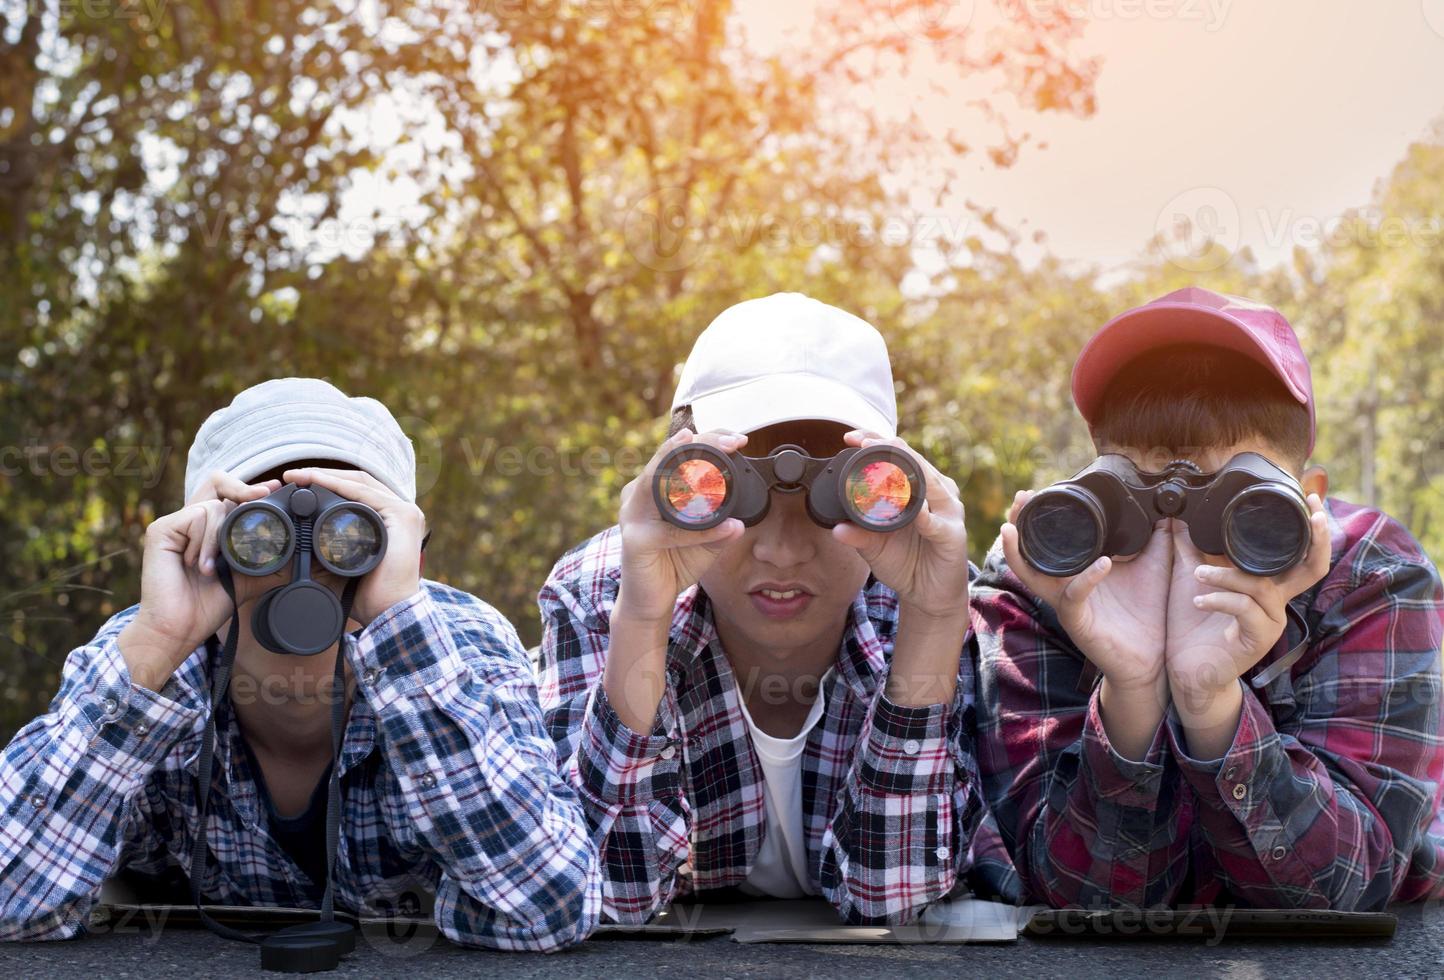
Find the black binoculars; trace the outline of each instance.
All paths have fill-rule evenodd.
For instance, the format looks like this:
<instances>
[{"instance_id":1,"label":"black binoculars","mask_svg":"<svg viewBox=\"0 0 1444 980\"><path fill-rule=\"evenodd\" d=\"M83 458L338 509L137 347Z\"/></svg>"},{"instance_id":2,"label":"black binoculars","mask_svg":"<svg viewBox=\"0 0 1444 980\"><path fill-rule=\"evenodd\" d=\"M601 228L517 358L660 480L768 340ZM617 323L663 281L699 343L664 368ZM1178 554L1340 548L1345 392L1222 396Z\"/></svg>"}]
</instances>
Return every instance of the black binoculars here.
<instances>
[{"instance_id":1,"label":"black binoculars","mask_svg":"<svg viewBox=\"0 0 1444 980\"><path fill-rule=\"evenodd\" d=\"M692 443L672 449L657 465L652 483L654 499L663 518L675 526L696 531L711 528L734 516L750 527L764 520L770 505L770 492L806 493L807 514L817 525L830 528L846 520L873 531L894 531L913 522L925 498L924 477L914 458L893 446L849 447L831 458L811 458L799 446L783 445L765 458L726 453L705 443Z\"/></svg>"},{"instance_id":2,"label":"black binoculars","mask_svg":"<svg viewBox=\"0 0 1444 980\"><path fill-rule=\"evenodd\" d=\"M1022 556L1034 569L1054 577L1072 576L1086 570L1100 555L1131 555L1143 550L1158 519L1172 517L1185 521L1193 544L1205 554L1225 554L1236 567L1255 576L1275 576L1302 562L1310 543L1309 509L1302 488L1292 476L1261 455L1247 452L1236 455L1217 472L1206 474L1194 463L1181 459L1156 472L1140 471L1125 455L1106 454L1071 478L1036 493L1021 510L1017 523Z\"/></svg>"},{"instance_id":3,"label":"black binoculars","mask_svg":"<svg viewBox=\"0 0 1444 980\"><path fill-rule=\"evenodd\" d=\"M325 570L345 579L360 578L375 568L385 554L387 539L384 523L374 509L320 487L302 487L288 483L265 498L241 504L226 517L219 531L219 551L230 568L240 574L259 578L276 573L295 560L293 580L262 595L252 614L252 632L263 647L274 652L310 656L335 646L345 628L345 612L333 591L310 577L313 557Z\"/></svg>"}]
</instances>

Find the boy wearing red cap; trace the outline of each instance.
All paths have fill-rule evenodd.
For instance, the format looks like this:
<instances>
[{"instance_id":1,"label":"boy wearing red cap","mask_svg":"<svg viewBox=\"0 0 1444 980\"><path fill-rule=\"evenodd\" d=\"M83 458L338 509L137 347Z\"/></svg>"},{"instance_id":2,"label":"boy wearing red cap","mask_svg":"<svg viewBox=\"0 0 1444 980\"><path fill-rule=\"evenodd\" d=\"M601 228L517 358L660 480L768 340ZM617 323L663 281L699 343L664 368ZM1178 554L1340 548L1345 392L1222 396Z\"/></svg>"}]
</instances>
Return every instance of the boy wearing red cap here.
<instances>
[{"instance_id":1,"label":"boy wearing red cap","mask_svg":"<svg viewBox=\"0 0 1444 980\"><path fill-rule=\"evenodd\" d=\"M1274 577L1248 575L1220 555L1202 554L1179 519L1161 519L1137 555L1103 556L1073 578L1045 576L1022 559L1016 520L1029 495L1020 493L972 595L980 619L979 758L986 794L1030 897L1058 905L1146 907L1192 903L1353 910L1444 895L1444 744L1440 730L1440 653L1444 608L1438 572L1402 525L1374 509L1327 497L1328 479L1319 467L1305 468L1315 438L1310 370L1292 328L1276 310L1245 300L1190 287L1123 314L1104 326L1083 350L1073 372L1073 395L1099 451L1125 454L1142 471L1155 471L1180 458L1209 474L1241 452L1256 451L1299 479L1310 509L1308 552L1298 565Z\"/></svg>"}]
</instances>

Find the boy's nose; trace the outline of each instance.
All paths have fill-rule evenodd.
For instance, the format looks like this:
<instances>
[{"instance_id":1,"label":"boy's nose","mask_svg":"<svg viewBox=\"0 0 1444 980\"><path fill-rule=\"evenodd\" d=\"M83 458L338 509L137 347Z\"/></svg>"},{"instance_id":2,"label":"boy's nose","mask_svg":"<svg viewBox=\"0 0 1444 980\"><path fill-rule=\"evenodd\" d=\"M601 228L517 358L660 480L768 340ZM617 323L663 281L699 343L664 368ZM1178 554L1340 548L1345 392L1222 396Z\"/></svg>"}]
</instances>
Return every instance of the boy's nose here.
<instances>
[{"instance_id":1,"label":"boy's nose","mask_svg":"<svg viewBox=\"0 0 1444 980\"><path fill-rule=\"evenodd\" d=\"M818 555L814 536L822 530L813 523L807 514L803 495L774 492L767 517L755 528L753 536L753 555L757 560L781 568L795 567L811 561Z\"/></svg>"}]
</instances>

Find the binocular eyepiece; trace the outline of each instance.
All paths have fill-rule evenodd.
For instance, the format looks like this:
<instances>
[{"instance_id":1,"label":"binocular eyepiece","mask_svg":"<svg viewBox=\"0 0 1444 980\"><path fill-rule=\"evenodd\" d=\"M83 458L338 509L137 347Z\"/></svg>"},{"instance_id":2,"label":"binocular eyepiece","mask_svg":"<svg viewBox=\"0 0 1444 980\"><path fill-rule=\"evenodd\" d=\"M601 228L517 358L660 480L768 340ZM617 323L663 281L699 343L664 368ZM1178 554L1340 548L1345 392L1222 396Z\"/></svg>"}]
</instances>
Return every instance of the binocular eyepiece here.
<instances>
[{"instance_id":1,"label":"binocular eyepiece","mask_svg":"<svg viewBox=\"0 0 1444 980\"><path fill-rule=\"evenodd\" d=\"M1309 513L1303 490L1291 475L1257 453L1240 453L1213 474L1206 474L1190 461L1176 461L1160 472L1142 472L1121 454L1105 454L1083 471L1034 495L1020 512L1017 524L1022 557L1038 571L1057 578L1079 574L1102 555L1131 555L1143 550L1157 520L1171 516L1185 521L1194 545L1207 554L1225 554L1236 567L1255 576L1276 576L1304 561L1310 542Z\"/></svg>"},{"instance_id":2,"label":"binocular eyepiece","mask_svg":"<svg viewBox=\"0 0 1444 980\"><path fill-rule=\"evenodd\" d=\"M768 457L749 457L725 452L705 443L692 443L672 449L658 464L652 482L653 497L663 518L676 527L705 531L734 516L750 527L762 522L769 510L771 491L805 493L808 516L819 526L830 528L846 520L873 531L894 531L913 522L925 498L925 480L913 457L893 446L849 447L831 458L811 458L799 446L781 446Z\"/></svg>"},{"instance_id":3,"label":"binocular eyepiece","mask_svg":"<svg viewBox=\"0 0 1444 980\"><path fill-rule=\"evenodd\" d=\"M311 578L312 558L333 575L352 580L373 571L385 554L387 539L384 523L372 507L342 497L322 487L303 487L287 484L265 498L240 505L226 517L219 531L219 551L233 572L257 578L273 574L295 562L292 581L262 595L252 615L252 631L261 645L274 652L310 656L335 646L345 628L345 612L333 591Z\"/></svg>"}]
</instances>

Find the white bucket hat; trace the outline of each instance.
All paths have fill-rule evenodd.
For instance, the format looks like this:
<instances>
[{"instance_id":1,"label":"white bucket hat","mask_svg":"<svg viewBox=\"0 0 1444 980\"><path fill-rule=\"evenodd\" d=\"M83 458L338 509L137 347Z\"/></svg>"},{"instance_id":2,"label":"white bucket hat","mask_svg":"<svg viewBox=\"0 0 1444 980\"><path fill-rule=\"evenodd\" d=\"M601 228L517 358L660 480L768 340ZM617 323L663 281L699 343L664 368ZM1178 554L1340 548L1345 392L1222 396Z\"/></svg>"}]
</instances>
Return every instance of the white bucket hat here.
<instances>
[{"instance_id":1,"label":"white bucket hat","mask_svg":"<svg viewBox=\"0 0 1444 980\"><path fill-rule=\"evenodd\" d=\"M230 405L211 414L198 430L188 455L185 479L185 496L187 501L207 475L219 469L247 483L277 466L308 459L335 460L353 465L379 480L399 496L413 503L416 497L416 466L413 445L389 410L376 399L349 396L321 379L292 377L264 382L240 392Z\"/></svg>"}]
</instances>

